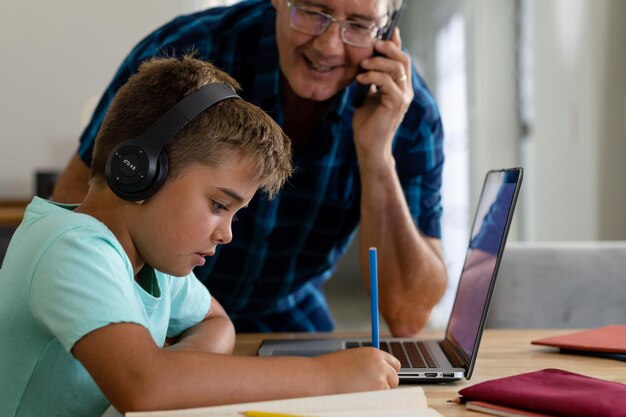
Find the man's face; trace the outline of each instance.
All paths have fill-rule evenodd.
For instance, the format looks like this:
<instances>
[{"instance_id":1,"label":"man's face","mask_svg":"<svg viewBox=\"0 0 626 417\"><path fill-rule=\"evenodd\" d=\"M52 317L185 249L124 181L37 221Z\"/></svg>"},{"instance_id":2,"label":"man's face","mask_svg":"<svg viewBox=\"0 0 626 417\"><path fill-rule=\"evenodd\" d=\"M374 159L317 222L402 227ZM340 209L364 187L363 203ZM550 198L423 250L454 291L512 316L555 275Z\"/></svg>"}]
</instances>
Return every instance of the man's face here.
<instances>
[{"instance_id":1,"label":"man's face","mask_svg":"<svg viewBox=\"0 0 626 417\"><path fill-rule=\"evenodd\" d=\"M294 29L290 26L290 11L287 0L271 0L277 12L276 33L281 69L292 90L301 98L322 101L329 99L353 81L359 69L359 63L373 54L373 45L366 47L359 47L346 44L342 41L340 24L333 23L320 35L310 35ZM375 24L379 26L384 23L388 4L388 0L293 0L295 5L330 15L339 20L351 20L366 24Z\"/></svg>"}]
</instances>

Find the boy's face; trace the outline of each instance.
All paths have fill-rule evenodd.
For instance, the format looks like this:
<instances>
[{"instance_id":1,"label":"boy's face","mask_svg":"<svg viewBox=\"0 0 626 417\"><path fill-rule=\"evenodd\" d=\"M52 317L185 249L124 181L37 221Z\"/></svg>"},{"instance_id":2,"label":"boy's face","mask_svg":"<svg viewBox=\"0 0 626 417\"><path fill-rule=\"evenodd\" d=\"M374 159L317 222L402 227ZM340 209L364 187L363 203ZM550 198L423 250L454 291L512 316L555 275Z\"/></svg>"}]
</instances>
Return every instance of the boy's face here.
<instances>
[{"instance_id":1,"label":"boy's face","mask_svg":"<svg viewBox=\"0 0 626 417\"><path fill-rule=\"evenodd\" d=\"M158 270L176 276L186 276L194 267L205 264L205 257L213 255L218 244L225 244L232 240L231 223L237 211L248 204L254 195L259 185L253 178L253 164L249 158L234 158L228 163L217 168L198 164L187 168L178 178L166 181L162 188L152 197L139 206L135 217L128 227L138 258Z\"/></svg>"}]
</instances>

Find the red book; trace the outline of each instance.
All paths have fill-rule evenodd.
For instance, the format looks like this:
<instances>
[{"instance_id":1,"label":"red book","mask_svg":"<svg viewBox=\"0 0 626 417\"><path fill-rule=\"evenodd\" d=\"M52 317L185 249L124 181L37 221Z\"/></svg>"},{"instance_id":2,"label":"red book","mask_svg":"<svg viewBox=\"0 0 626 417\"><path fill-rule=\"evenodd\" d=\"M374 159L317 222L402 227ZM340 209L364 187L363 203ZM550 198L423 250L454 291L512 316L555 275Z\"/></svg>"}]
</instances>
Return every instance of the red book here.
<instances>
[{"instance_id":1,"label":"red book","mask_svg":"<svg viewBox=\"0 0 626 417\"><path fill-rule=\"evenodd\" d=\"M503 417L553 417L548 415L506 407L485 402L481 401L469 401L465 403L467 410L470 410Z\"/></svg>"},{"instance_id":2,"label":"red book","mask_svg":"<svg viewBox=\"0 0 626 417\"><path fill-rule=\"evenodd\" d=\"M612 417L626 417L626 385L594 378L557 369L546 369L492 380L470 386L459 391L463 401L480 401L513 409L561 417L589 417L593 416Z\"/></svg>"},{"instance_id":3,"label":"red book","mask_svg":"<svg viewBox=\"0 0 626 417\"><path fill-rule=\"evenodd\" d=\"M564 335L544 338L532 341L532 344L558 347L562 349L587 351L593 352L621 353L626 354L626 325L610 325L594 329L578 331Z\"/></svg>"}]
</instances>

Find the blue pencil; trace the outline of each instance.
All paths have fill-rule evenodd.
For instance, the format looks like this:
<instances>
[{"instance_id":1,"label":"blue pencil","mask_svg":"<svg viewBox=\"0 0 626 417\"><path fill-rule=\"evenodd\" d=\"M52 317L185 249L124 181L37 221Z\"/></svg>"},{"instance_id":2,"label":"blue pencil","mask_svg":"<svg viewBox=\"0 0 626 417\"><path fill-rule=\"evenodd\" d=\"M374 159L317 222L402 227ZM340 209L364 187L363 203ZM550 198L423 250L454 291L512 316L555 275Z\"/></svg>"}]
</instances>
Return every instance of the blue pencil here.
<instances>
[{"instance_id":1,"label":"blue pencil","mask_svg":"<svg viewBox=\"0 0 626 417\"><path fill-rule=\"evenodd\" d=\"M378 299L378 278L377 255L377 249L374 247L369 247L369 266L370 288L371 312L372 340L372 346L376 348L380 348L379 339L379 322Z\"/></svg>"}]
</instances>

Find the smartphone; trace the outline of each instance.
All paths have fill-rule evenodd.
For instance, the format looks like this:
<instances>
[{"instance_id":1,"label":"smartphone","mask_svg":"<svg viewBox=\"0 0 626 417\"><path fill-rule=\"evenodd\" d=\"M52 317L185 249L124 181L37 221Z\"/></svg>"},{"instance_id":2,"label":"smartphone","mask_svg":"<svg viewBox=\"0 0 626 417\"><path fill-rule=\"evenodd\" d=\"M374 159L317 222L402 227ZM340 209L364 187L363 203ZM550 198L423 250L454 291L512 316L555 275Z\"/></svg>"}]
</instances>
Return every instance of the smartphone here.
<instances>
[{"instance_id":1,"label":"smartphone","mask_svg":"<svg viewBox=\"0 0 626 417\"><path fill-rule=\"evenodd\" d=\"M392 14L391 21L385 32L383 34L381 40L389 40L392 36L395 29L397 25L407 0L403 0L401 7ZM355 94L353 98L353 103L354 107L359 107L363 105L366 97L370 89L370 84L358 84ZM382 54L376 52L371 56L379 56Z\"/></svg>"}]
</instances>

